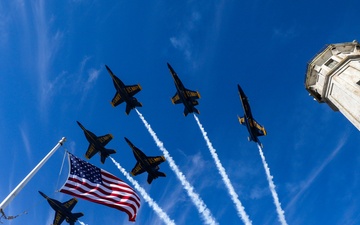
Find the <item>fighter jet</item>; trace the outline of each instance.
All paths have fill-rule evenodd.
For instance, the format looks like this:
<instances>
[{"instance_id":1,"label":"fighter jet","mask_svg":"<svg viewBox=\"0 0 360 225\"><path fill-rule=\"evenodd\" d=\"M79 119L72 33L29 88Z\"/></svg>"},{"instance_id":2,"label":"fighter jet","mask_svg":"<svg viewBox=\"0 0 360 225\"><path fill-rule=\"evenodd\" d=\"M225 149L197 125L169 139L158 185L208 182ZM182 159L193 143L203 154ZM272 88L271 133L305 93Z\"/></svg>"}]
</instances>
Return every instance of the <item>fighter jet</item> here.
<instances>
[{"instance_id":1,"label":"fighter jet","mask_svg":"<svg viewBox=\"0 0 360 225\"><path fill-rule=\"evenodd\" d=\"M255 120L252 115L250 107L247 96L245 94L241 88L238 84L238 89L240 98L244 111L244 117L238 117L239 122L247 127L249 134L248 140L251 141L257 142L262 148L263 146L261 143L258 138L259 136L263 136L267 134L265 128L262 126L257 122Z\"/></svg>"},{"instance_id":2,"label":"fighter jet","mask_svg":"<svg viewBox=\"0 0 360 225\"><path fill-rule=\"evenodd\" d=\"M185 107L184 110L184 116L188 116L188 113L192 113L194 112L198 114L199 114L199 110L197 110L194 106L198 105L199 104L197 100L195 100L200 98L200 96L199 92L190 90L185 88L178 76L174 70L168 62L167 65L174 80L175 85L177 90L176 94L171 99L173 104L176 104L183 103Z\"/></svg>"},{"instance_id":3,"label":"fighter jet","mask_svg":"<svg viewBox=\"0 0 360 225\"><path fill-rule=\"evenodd\" d=\"M85 155L86 158L89 159L99 152L99 153L101 157L101 163L105 164L104 163L106 158L111 154L117 153L115 152L117 151L110 149L106 149L105 146L111 141L113 137L111 134L107 134L103 136L97 136L93 133L90 131L85 129L85 128L81 123L77 121L77 123L84 132L85 136L89 143L89 146L87 151Z\"/></svg>"},{"instance_id":4,"label":"fighter jet","mask_svg":"<svg viewBox=\"0 0 360 225\"><path fill-rule=\"evenodd\" d=\"M106 64L105 66L111 77L113 81L114 86L116 90L116 93L111 102L112 106L115 107L120 104L124 102L126 102L126 112L127 116L130 112L130 110L135 108L136 107L142 107L142 104L139 102L137 100L134 96L136 94L142 89L140 85L139 84L135 85L126 85L117 77L114 74Z\"/></svg>"},{"instance_id":5,"label":"fighter jet","mask_svg":"<svg viewBox=\"0 0 360 225\"><path fill-rule=\"evenodd\" d=\"M126 142L127 142L132 149L134 155L137 162L134 168L132 169L131 173L134 177L135 176L142 173L146 171L148 173L148 177L147 180L148 184L151 184L152 180L158 178L159 176L164 177L166 177L166 174L162 172L158 171L159 170L159 166L158 165L165 161L165 157L163 156L149 157L145 155L142 151L135 146L125 137Z\"/></svg>"},{"instance_id":6,"label":"fighter jet","mask_svg":"<svg viewBox=\"0 0 360 225\"><path fill-rule=\"evenodd\" d=\"M70 225L74 225L78 218L83 216L85 214L81 213L72 213L71 211L77 203L77 199L73 198L63 203L60 202L54 199L50 198L40 191L38 192L47 200L50 205L55 211L55 215L54 220L52 225L60 225L66 218L66 220Z\"/></svg>"}]
</instances>

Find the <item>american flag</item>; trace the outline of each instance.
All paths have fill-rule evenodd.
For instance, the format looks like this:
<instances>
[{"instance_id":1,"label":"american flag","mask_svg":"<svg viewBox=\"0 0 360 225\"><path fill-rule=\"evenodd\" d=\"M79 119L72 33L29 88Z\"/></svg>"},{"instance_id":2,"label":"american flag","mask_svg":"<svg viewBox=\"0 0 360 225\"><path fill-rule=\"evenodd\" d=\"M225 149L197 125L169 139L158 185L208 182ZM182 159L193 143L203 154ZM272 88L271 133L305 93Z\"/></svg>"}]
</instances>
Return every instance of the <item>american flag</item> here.
<instances>
[{"instance_id":1,"label":"american flag","mask_svg":"<svg viewBox=\"0 0 360 225\"><path fill-rule=\"evenodd\" d=\"M70 164L70 172L67 180L63 187L59 191L64 193L80 198L93 202L105 205L122 211L128 214L129 218L129 221L135 221L136 216L140 205L140 199L136 192L126 183L108 172L97 167L76 157L68 152Z\"/></svg>"}]
</instances>

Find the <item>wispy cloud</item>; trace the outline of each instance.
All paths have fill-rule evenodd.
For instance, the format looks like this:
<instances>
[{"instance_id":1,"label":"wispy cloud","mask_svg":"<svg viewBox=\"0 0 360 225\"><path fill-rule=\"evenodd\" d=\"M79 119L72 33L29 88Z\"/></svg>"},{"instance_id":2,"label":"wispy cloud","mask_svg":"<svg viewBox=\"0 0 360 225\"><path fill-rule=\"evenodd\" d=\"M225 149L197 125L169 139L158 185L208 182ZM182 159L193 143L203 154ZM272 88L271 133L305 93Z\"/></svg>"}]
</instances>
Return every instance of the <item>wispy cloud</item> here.
<instances>
[{"instance_id":1,"label":"wispy cloud","mask_svg":"<svg viewBox=\"0 0 360 225\"><path fill-rule=\"evenodd\" d=\"M87 78L83 85L82 94L81 102L83 102L89 91L94 85L95 84L98 77L100 73L101 69L90 68L86 73Z\"/></svg>"},{"instance_id":2,"label":"wispy cloud","mask_svg":"<svg viewBox=\"0 0 360 225\"><path fill-rule=\"evenodd\" d=\"M40 112L46 113L45 107L49 100L49 91L51 91L53 86L49 81L49 74L51 74L50 69L52 61L57 53L58 47L62 37L62 33L60 31L56 31L53 35L50 31L51 29L51 20L47 17L46 12L46 7L45 5L46 1L42 0L38 0L32 4L33 13L36 35L36 44L37 42L35 55L36 61L38 78L39 82L40 98Z\"/></svg>"},{"instance_id":3,"label":"wispy cloud","mask_svg":"<svg viewBox=\"0 0 360 225\"><path fill-rule=\"evenodd\" d=\"M192 58L192 46L191 33L198 25L198 21L202 20L201 19L201 15L198 11L193 11L190 16L184 24L185 24L181 31L176 35L171 37L170 40L172 46L182 52L187 60L191 60Z\"/></svg>"},{"instance_id":4,"label":"wispy cloud","mask_svg":"<svg viewBox=\"0 0 360 225\"><path fill-rule=\"evenodd\" d=\"M297 33L296 34L296 30L294 26L293 27L289 27L285 29L279 28L274 28L273 31L273 36L274 38L289 39L296 37Z\"/></svg>"},{"instance_id":5,"label":"wispy cloud","mask_svg":"<svg viewBox=\"0 0 360 225\"><path fill-rule=\"evenodd\" d=\"M1 47L6 46L6 45L8 41L9 34L8 32L8 28L9 18L5 10L3 4L4 4L1 0L0 5L0 45Z\"/></svg>"},{"instance_id":6,"label":"wispy cloud","mask_svg":"<svg viewBox=\"0 0 360 225\"><path fill-rule=\"evenodd\" d=\"M251 190L250 194L250 198L253 199L260 199L264 196L268 195L269 193L269 191L267 187L265 188L266 187L261 188L257 186Z\"/></svg>"},{"instance_id":7,"label":"wispy cloud","mask_svg":"<svg viewBox=\"0 0 360 225\"><path fill-rule=\"evenodd\" d=\"M91 58L90 56L84 56L84 58L80 61L78 71L74 72L63 71L59 74L52 80L48 80L44 86L43 92L46 96L47 99L53 98L55 94L61 93L65 93L80 94L81 96L79 101L79 105L82 105L91 89L95 84L98 78L102 68L89 67L88 65Z\"/></svg>"},{"instance_id":8,"label":"wispy cloud","mask_svg":"<svg viewBox=\"0 0 360 225\"><path fill-rule=\"evenodd\" d=\"M291 200L287 205L285 209L286 210L287 210L292 207L303 194L312 184L315 180L321 173L324 169L336 156L345 144L347 140L349 135L347 131L340 139L336 147L321 164L312 171L306 180L302 183L300 188L298 192Z\"/></svg>"},{"instance_id":9,"label":"wispy cloud","mask_svg":"<svg viewBox=\"0 0 360 225\"><path fill-rule=\"evenodd\" d=\"M31 160L31 146L29 140L26 126L21 126L20 129L20 131L23 143L26 151L27 157L27 158Z\"/></svg>"}]
</instances>

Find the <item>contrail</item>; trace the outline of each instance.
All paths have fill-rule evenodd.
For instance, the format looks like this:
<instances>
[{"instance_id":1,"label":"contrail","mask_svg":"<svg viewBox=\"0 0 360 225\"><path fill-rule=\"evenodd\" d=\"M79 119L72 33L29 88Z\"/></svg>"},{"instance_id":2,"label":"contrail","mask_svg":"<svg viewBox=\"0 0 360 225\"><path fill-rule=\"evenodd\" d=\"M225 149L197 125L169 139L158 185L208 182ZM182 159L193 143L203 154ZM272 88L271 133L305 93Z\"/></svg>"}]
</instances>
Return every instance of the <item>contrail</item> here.
<instances>
[{"instance_id":1,"label":"contrail","mask_svg":"<svg viewBox=\"0 0 360 225\"><path fill-rule=\"evenodd\" d=\"M159 139L156 134L152 129L150 125L145 119L143 115L136 109L135 109L140 118L151 135L156 143L156 144L163 153L170 166L170 167L175 173L191 199L196 207L198 211L203 217L205 224L208 224L213 225L218 224L213 217L210 211L205 204L198 194L194 192L194 188L187 180L185 176L179 169L175 162L163 145L163 144Z\"/></svg>"},{"instance_id":2,"label":"contrail","mask_svg":"<svg viewBox=\"0 0 360 225\"><path fill-rule=\"evenodd\" d=\"M245 211L245 209L242 205L238 197L237 193L236 193L226 172L220 161L215 149L213 147L203 127L198 118L195 114L193 114L196 121L201 131L209 149L212 156L214 160L220 175L222 176L223 181L225 184L231 197L231 198L235 205L239 216L246 225L251 225L252 223Z\"/></svg>"},{"instance_id":3,"label":"contrail","mask_svg":"<svg viewBox=\"0 0 360 225\"><path fill-rule=\"evenodd\" d=\"M82 225L88 225L83 222L79 220L76 220Z\"/></svg>"},{"instance_id":4,"label":"contrail","mask_svg":"<svg viewBox=\"0 0 360 225\"><path fill-rule=\"evenodd\" d=\"M117 167L125 176L140 193L149 205L158 215L163 221L165 224L170 225L175 225L174 221L169 218L169 217L158 205L147 193L139 184L136 180L134 180L124 168L110 156L109 155L110 158Z\"/></svg>"},{"instance_id":5,"label":"contrail","mask_svg":"<svg viewBox=\"0 0 360 225\"><path fill-rule=\"evenodd\" d=\"M258 144L257 144L264 167L267 177L268 182L269 184L270 190L272 194L278 215L279 222L283 225L287 225L287 223L285 219L284 211L281 207L281 202L280 204L279 199L275 189L275 185L272 179L273 177L271 176L269 167L265 159L261 146Z\"/></svg>"}]
</instances>

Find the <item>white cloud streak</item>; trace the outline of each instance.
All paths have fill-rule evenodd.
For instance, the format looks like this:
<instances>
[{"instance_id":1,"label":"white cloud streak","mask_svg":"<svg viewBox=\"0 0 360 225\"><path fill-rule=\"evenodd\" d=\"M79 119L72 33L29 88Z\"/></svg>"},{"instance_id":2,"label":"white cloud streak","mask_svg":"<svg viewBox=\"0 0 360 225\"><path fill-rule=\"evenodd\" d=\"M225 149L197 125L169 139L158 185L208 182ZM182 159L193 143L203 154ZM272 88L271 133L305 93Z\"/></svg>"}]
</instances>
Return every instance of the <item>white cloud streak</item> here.
<instances>
[{"instance_id":1,"label":"white cloud streak","mask_svg":"<svg viewBox=\"0 0 360 225\"><path fill-rule=\"evenodd\" d=\"M311 185L314 181L328 164L330 163L342 148L346 142L348 138L348 134L346 133L340 140L337 146L323 162L320 166L313 170L313 171L309 176L308 178L302 186L298 193L297 193L287 205L285 209L286 210L287 210L295 204L298 199Z\"/></svg>"},{"instance_id":2,"label":"white cloud streak","mask_svg":"<svg viewBox=\"0 0 360 225\"><path fill-rule=\"evenodd\" d=\"M274 177L272 176L271 176L269 167L265 159L261 146L258 144L257 144L262 161L266 174L269 185L269 187L273 197L275 206L276 206L276 210L278 215L279 222L283 225L287 225L286 219L285 218L284 211L281 207L281 204L278 197L277 193L275 189L276 187L272 179Z\"/></svg>"},{"instance_id":3,"label":"white cloud streak","mask_svg":"<svg viewBox=\"0 0 360 225\"><path fill-rule=\"evenodd\" d=\"M0 46L2 47L7 45L9 37L8 26L9 19L7 15L6 16L5 11L2 6L2 3L0 3Z\"/></svg>"},{"instance_id":4,"label":"white cloud streak","mask_svg":"<svg viewBox=\"0 0 360 225\"><path fill-rule=\"evenodd\" d=\"M190 32L196 28L196 24L201 18L201 14L195 11L191 13L191 15L189 20L186 23L186 25L181 33L176 36L170 37L170 41L174 48L177 49L182 52L187 60L191 60L192 58L192 45L191 43L192 41L190 37Z\"/></svg>"},{"instance_id":5,"label":"white cloud streak","mask_svg":"<svg viewBox=\"0 0 360 225\"><path fill-rule=\"evenodd\" d=\"M165 223L169 225L175 225L174 221L169 218L169 217L158 205L147 193L139 184L136 180L134 180L124 168L110 156L110 158L112 161L117 167L132 184L140 193L143 197L144 199L149 205L158 215L163 221Z\"/></svg>"},{"instance_id":6,"label":"white cloud streak","mask_svg":"<svg viewBox=\"0 0 360 225\"><path fill-rule=\"evenodd\" d=\"M49 33L50 24L51 20L46 17L46 9L44 0L38 0L32 5L34 16L34 20L35 28L37 39L37 48L35 57L37 61L37 73L39 78L40 102L40 112L46 112L45 108L51 96L53 85L49 81L48 77L49 73L49 68L51 67L51 63L57 51L59 42L62 36L62 33L58 31L52 36Z\"/></svg>"},{"instance_id":7,"label":"white cloud streak","mask_svg":"<svg viewBox=\"0 0 360 225\"><path fill-rule=\"evenodd\" d=\"M245 209L242 204L238 197L238 196L233 187L224 167L222 165L216 152L216 150L212 145L212 144L209 139L206 132L203 127L198 118L195 114L193 114L196 121L200 129L208 147L212 156L214 160L220 175L221 175L222 179L226 186L228 190L230 196L236 207L238 214L244 223L244 224L248 225L252 224L252 223L249 217L245 211Z\"/></svg>"},{"instance_id":8,"label":"white cloud streak","mask_svg":"<svg viewBox=\"0 0 360 225\"><path fill-rule=\"evenodd\" d=\"M148 131L151 135L153 138L156 144L163 153L172 170L174 171L178 178L196 207L198 211L204 220L205 224L209 224L213 225L218 224L205 204L198 194L194 191L194 187L188 182L185 176L179 169L174 160L170 155L168 151L165 148L163 144L159 139L156 134L152 129L150 125L145 119L143 115L136 109L135 110L144 124Z\"/></svg>"}]
</instances>

